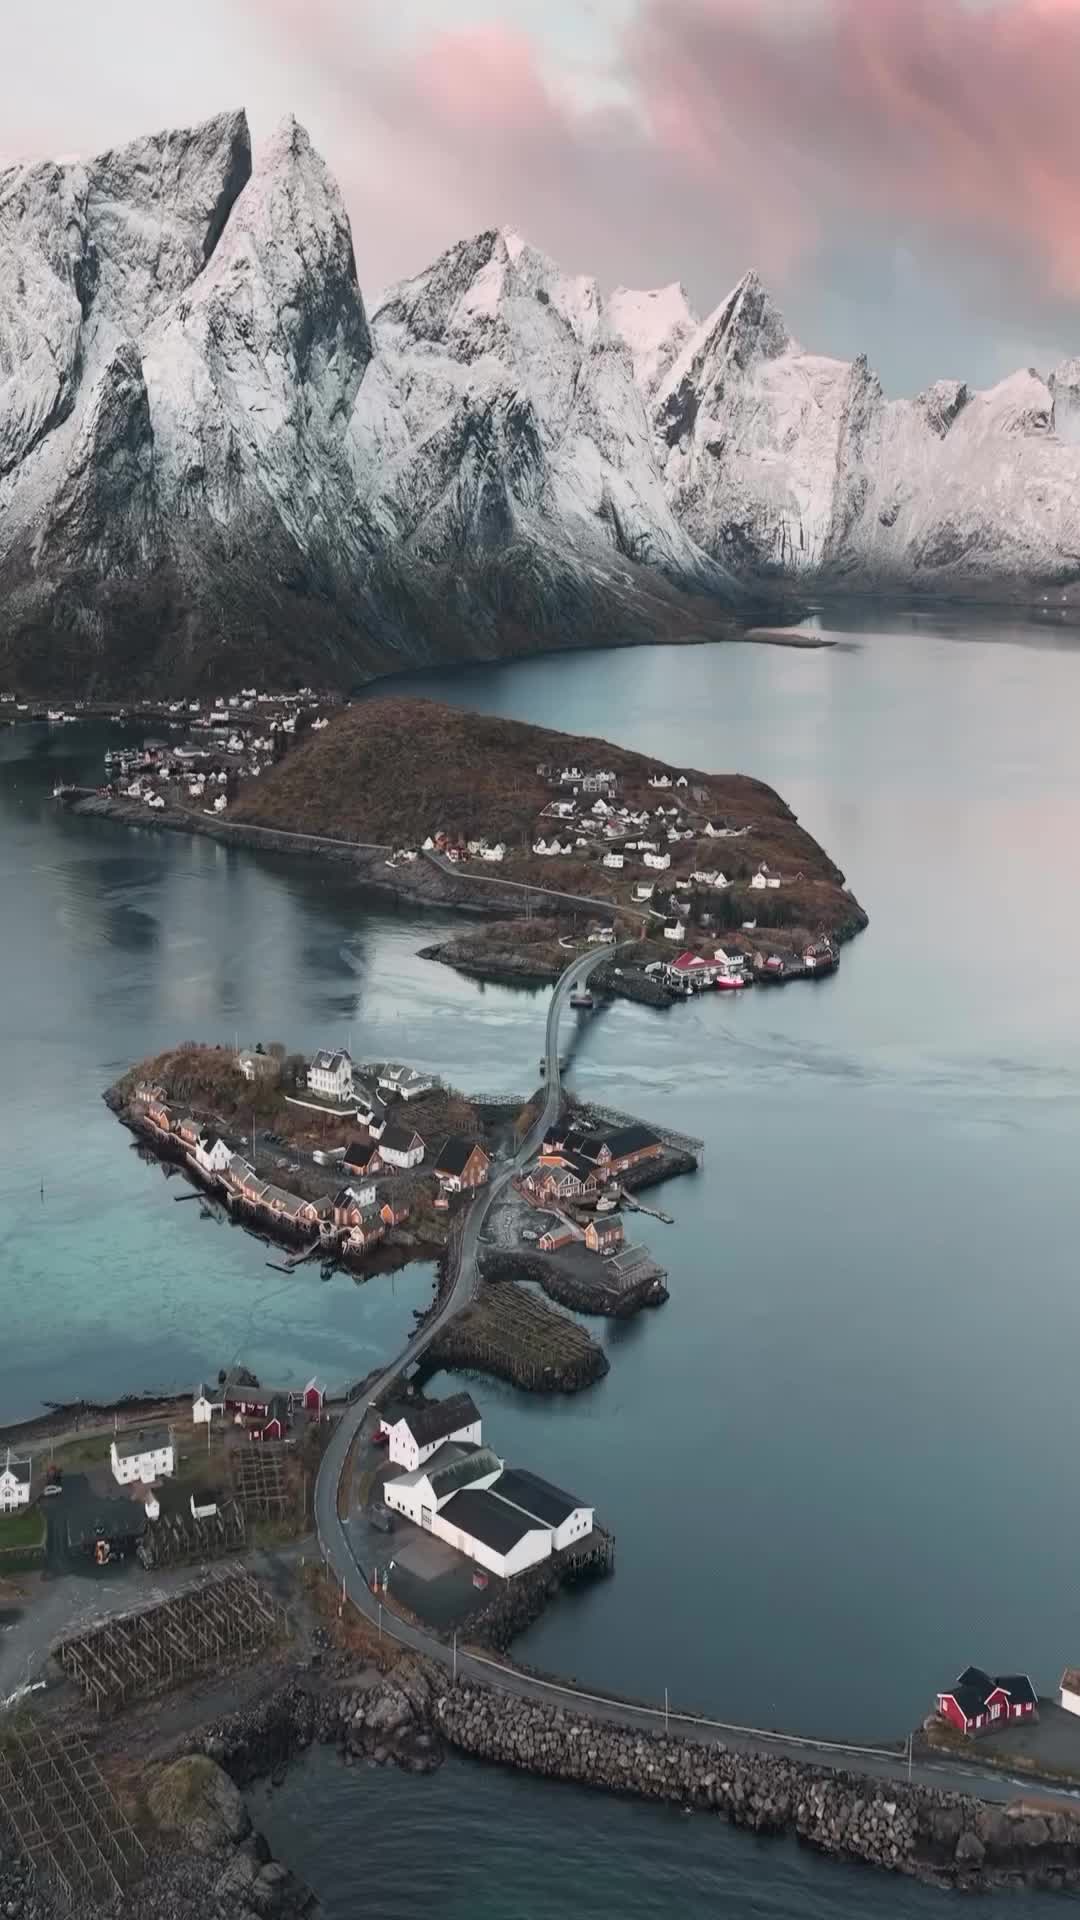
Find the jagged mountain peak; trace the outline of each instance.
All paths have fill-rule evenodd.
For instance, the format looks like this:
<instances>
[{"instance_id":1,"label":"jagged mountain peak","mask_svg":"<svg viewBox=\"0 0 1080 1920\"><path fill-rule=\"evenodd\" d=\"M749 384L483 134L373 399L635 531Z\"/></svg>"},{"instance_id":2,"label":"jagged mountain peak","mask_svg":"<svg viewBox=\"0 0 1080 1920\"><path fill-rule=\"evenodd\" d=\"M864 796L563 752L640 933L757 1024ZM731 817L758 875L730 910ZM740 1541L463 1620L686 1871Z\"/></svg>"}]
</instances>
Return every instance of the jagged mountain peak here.
<instances>
[{"instance_id":1,"label":"jagged mountain peak","mask_svg":"<svg viewBox=\"0 0 1080 1920\"><path fill-rule=\"evenodd\" d=\"M246 118L238 110L72 162L43 162L0 172L0 657L47 685L52 664L77 679L82 648L111 686L218 672L355 676L426 658L595 638L701 625L710 593L731 604L734 581L1007 593L1040 582L1072 595L1080 542L1080 361L1064 361L1047 380L1023 369L984 393L939 380L913 401L885 400L869 366L803 350L754 271L699 321L680 284L602 295L589 274L568 274L511 226L492 226L457 243L379 299L369 333L343 198L303 127L288 115L253 154Z\"/></svg>"}]
</instances>

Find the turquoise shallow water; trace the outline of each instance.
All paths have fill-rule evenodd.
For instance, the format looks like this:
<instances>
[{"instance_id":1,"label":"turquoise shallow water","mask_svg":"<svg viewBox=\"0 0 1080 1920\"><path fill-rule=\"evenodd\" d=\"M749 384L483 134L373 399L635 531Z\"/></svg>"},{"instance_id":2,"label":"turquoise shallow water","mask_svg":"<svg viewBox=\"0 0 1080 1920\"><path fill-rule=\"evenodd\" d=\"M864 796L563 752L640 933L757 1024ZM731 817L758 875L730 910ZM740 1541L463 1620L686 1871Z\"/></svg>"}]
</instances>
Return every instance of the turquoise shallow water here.
<instances>
[{"instance_id":1,"label":"turquoise shallow water","mask_svg":"<svg viewBox=\"0 0 1080 1920\"><path fill-rule=\"evenodd\" d=\"M646 1236L671 1268L670 1305L625 1327L600 1326L612 1371L599 1387L558 1407L475 1382L488 1433L500 1450L593 1499L618 1541L616 1579L556 1605L520 1644L532 1662L634 1692L674 1697L736 1718L840 1735L892 1735L968 1660L1026 1669L1046 1688L1080 1652L1074 1509L1076 1152L1080 1129L1074 720L1080 671L1075 641L1020 625L875 619L819 654L768 648L658 649L432 675L419 689L460 701L620 739L689 764L739 768L772 781L846 869L872 928L846 952L839 976L816 986L697 1001L663 1017L620 1004L573 1042L575 1084L707 1139L706 1171L660 1198L678 1218ZM478 986L414 957L448 922L390 910L305 863L232 851L59 814L48 797L57 774L88 776L111 734L0 732L0 1404L9 1418L46 1398L186 1382L239 1354L266 1375L359 1374L397 1342L430 1291L426 1268L358 1285L265 1268L265 1249L176 1205L99 1101L101 1090L130 1059L181 1037L351 1041L355 1052L424 1060L460 1085L528 1087L547 997ZM784 1851L719 1836L734 1911L803 1912ZM595 1896L622 1903L626 1813L587 1801L598 1830L612 1833ZM806 1911L866 1883L789 1855ZM480 1791L448 1770L436 1792L467 1807ZM576 1833L579 1800L543 1816Z\"/></svg>"}]
</instances>

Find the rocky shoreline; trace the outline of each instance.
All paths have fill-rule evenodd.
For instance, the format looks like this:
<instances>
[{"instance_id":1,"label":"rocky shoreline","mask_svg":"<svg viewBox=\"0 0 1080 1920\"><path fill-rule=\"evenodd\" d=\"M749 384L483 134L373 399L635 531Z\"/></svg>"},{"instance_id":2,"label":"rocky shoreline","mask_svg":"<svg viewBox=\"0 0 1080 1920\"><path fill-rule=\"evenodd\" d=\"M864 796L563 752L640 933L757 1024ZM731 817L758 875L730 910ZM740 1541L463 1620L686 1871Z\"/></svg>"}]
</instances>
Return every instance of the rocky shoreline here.
<instances>
[{"instance_id":1,"label":"rocky shoreline","mask_svg":"<svg viewBox=\"0 0 1080 1920\"><path fill-rule=\"evenodd\" d=\"M479 1760L565 1781L712 1813L760 1835L789 1834L817 1851L962 1892L1021 1886L1046 1890L1080 1890L1080 1814L1043 1805L983 1803L973 1796L829 1769L771 1753L739 1751L721 1742L683 1738L512 1697L467 1679L454 1683L440 1667L409 1655L384 1676L362 1666L317 1695L294 1682L252 1714L236 1716L194 1737L189 1745L218 1762L239 1785L266 1773L280 1775L290 1758L317 1741L335 1746L346 1765L362 1760L423 1773L438 1765L446 1747Z\"/></svg>"}]
</instances>

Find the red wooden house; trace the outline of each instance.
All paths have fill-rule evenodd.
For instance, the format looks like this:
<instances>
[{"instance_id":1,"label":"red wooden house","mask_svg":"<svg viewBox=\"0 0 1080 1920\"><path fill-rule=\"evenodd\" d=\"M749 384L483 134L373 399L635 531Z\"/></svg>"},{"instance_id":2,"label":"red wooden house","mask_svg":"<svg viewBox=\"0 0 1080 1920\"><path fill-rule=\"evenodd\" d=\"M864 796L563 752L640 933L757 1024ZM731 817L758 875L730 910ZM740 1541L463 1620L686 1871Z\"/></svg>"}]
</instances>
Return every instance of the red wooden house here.
<instances>
[{"instance_id":1,"label":"red wooden house","mask_svg":"<svg viewBox=\"0 0 1080 1920\"><path fill-rule=\"evenodd\" d=\"M451 1136L443 1144L436 1157L435 1166L436 1176L447 1193L471 1190L487 1182L491 1164L490 1157L479 1143L457 1136Z\"/></svg>"},{"instance_id":2,"label":"red wooden house","mask_svg":"<svg viewBox=\"0 0 1080 1920\"><path fill-rule=\"evenodd\" d=\"M307 1412L322 1413L325 1397L325 1389L319 1385L316 1379L312 1378L303 1389L302 1404Z\"/></svg>"},{"instance_id":3,"label":"red wooden house","mask_svg":"<svg viewBox=\"0 0 1080 1920\"><path fill-rule=\"evenodd\" d=\"M942 1718L962 1733L971 1737L997 1730L1012 1722L1032 1720L1038 1718L1038 1696L1029 1678L1022 1674L991 1675L982 1669L968 1667L950 1689L937 1694L937 1709Z\"/></svg>"},{"instance_id":4,"label":"red wooden house","mask_svg":"<svg viewBox=\"0 0 1080 1920\"><path fill-rule=\"evenodd\" d=\"M618 1213L598 1214L587 1224L584 1234L585 1244L589 1250L600 1254L619 1249L624 1243L624 1230L621 1217Z\"/></svg>"}]
</instances>

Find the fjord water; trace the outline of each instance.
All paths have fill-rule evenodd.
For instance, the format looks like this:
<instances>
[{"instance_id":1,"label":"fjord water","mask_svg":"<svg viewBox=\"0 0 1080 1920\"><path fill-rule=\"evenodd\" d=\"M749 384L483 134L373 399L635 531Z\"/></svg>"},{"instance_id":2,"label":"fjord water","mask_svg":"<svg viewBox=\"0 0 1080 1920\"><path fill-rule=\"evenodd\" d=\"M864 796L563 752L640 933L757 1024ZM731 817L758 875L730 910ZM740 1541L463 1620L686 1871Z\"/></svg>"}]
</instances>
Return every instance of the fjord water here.
<instances>
[{"instance_id":1,"label":"fjord water","mask_svg":"<svg viewBox=\"0 0 1080 1920\"><path fill-rule=\"evenodd\" d=\"M660 1193L677 1226L645 1222L644 1236L671 1269L671 1303L622 1327L596 1321L612 1370L591 1392L552 1405L485 1381L472 1383L496 1447L591 1499L618 1539L615 1580L560 1601L517 1647L522 1659L599 1684L699 1705L734 1719L840 1736L894 1736L922 1715L937 1685L969 1660L1028 1671L1045 1688L1080 1650L1075 1557L1076 1151L1080 1113L1075 743L1080 647L1074 633L1015 621L851 614L828 622L840 645L814 652L743 646L585 654L412 678L401 688L615 740L691 766L748 771L774 784L843 868L872 921L829 982L693 1001L662 1016L619 1003L583 1025L572 1048L577 1089L706 1138L705 1171ZM77 727L0 732L4 1113L0 1187L0 1285L8 1336L0 1357L0 1405L10 1418L49 1398L187 1382L239 1355L274 1379L356 1377L399 1340L431 1287L427 1267L366 1283L269 1272L260 1243L173 1203L176 1184L140 1161L98 1096L130 1059L183 1038L348 1041L360 1057L420 1059L467 1088L527 1088L534 1083L547 995L478 986L414 956L451 923L377 903L315 865L62 815L48 796L57 776L94 778L110 732ZM744 1880L765 1913L865 1911L870 1902L917 1913L922 1899L694 1825L694 1871L734 1901ZM511 1822L546 1819L642 1848L641 1907L598 1869L595 1910L666 1911L644 1861L686 1862L685 1835L664 1817L484 1776L481 1794ZM497 1911L542 1912L526 1855L508 1834ZM456 1770L413 1790L450 1814ZM404 1789L385 1818L415 1832Z\"/></svg>"}]
</instances>

